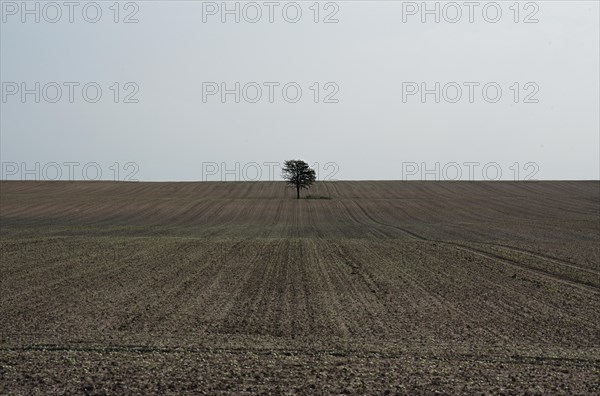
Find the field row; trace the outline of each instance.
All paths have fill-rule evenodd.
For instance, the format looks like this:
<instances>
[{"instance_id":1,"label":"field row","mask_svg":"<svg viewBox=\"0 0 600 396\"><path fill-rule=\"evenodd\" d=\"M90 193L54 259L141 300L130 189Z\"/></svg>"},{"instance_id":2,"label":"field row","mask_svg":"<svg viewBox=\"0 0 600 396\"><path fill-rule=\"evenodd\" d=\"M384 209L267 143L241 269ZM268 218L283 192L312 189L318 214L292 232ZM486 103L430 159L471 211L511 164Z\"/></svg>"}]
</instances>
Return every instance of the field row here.
<instances>
[{"instance_id":1,"label":"field row","mask_svg":"<svg viewBox=\"0 0 600 396\"><path fill-rule=\"evenodd\" d=\"M323 337L471 343L533 344L594 346L598 344L600 303L598 287L539 271L535 264L525 261L506 261L472 250L447 244L417 241L296 239L214 240L164 237L160 238L52 238L17 242L4 239L1 245L3 305L0 314L0 325L5 335L30 334L62 334L90 340L110 334L118 338L120 334L239 334L281 337ZM573 277L586 278L577 269Z\"/></svg>"}]
</instances>

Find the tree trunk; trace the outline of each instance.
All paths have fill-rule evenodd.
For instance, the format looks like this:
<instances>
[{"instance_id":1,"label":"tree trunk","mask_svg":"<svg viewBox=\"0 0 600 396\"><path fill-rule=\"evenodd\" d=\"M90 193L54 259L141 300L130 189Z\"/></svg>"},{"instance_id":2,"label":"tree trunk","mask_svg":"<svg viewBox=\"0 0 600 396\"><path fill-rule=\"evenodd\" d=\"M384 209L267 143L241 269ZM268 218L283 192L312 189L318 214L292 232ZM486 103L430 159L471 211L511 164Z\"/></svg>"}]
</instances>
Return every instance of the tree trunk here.
<instances>
[{"instance_id":1,"label":"tree trunk","mask_svg":"<svg viewBox=\"0 0 600 396\"><path fill-rule=\"evenodd\" d=\"M300 199L300 187L301 186L297 185L297 199Z\"/></svg>"}]
</instances>

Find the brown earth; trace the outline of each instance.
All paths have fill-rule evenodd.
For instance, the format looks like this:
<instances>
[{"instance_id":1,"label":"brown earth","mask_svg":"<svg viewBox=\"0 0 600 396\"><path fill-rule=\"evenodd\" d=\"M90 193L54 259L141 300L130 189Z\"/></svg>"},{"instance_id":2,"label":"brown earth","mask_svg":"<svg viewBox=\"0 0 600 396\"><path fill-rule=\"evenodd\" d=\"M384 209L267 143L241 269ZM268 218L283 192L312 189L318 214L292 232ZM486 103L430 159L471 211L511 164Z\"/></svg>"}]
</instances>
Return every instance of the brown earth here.
<instances>
[{"instance_id":1,"label":"brown earth","mask_svg":"<svg viewBox=\"0 0 600 396\"><path fill-rule=\"evenodd\" d=\"M94 393L367 394L460 393L600 394L600 181L587 182L320 182L310 190L310 195L329 196L330 200L294 200L292 191L279 182L235 183L0 182L0 334L0 394Z\"/></svg>"}]
</instances>

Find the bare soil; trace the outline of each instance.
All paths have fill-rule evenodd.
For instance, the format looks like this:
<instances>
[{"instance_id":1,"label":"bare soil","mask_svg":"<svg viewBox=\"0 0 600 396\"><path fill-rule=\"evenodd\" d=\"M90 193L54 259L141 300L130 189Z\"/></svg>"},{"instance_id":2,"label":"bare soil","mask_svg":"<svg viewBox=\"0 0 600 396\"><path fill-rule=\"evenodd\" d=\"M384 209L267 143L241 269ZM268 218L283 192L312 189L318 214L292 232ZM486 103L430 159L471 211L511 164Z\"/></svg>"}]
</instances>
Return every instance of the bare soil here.
<instances>
[{"instance_id":1,"label":"bare soil","mask_svg":"<svg viewBox=\"0 0 600 396\"><path fill-rule=\"evenodd\" d=\"M308 193L332 199L294 200L294 192L278 182L232 183L0 182L0 394L152 394L429 394L437 392L452 394L600 394L600 181L586 182L319 182Z\"/></svg>"}]
</instances>

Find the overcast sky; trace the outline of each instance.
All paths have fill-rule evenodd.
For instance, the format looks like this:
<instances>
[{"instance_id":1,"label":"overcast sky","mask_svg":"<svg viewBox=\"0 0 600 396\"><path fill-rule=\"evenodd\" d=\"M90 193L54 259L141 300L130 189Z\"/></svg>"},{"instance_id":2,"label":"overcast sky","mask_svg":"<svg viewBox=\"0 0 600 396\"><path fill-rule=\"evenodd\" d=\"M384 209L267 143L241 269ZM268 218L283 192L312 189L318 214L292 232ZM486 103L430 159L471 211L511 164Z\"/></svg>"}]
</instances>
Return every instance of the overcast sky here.
<instances>
[{"instance_id":1,"label":"overcast sky","mask_svg":"<svg viewBox=\"0 0 600 396\"><path fill-rule=\"evenodd\" d=\"M423 13L421 2L377 1L297 2L254 3L228 2L229 9L239 8L239 23L234 14L222 14L222 2L164 1L121 2L117 10L112 1L82 2L71 9L60 2L45 7L43 2L27 2L34 14L23 11L21 2L2 2L1 38L1 137L2 179L49 178L94 178L99 170L103 179L174 180L270 179L275 164L296 157L315 165L321 179L496 179L553 179L600 179L599 8L598 1L555 1L478 3L470 8L460 3L428 2L429 10L439 9L439 15ZM222 97L222 88L231 91Z\"/></svg>"}]
</instances>

